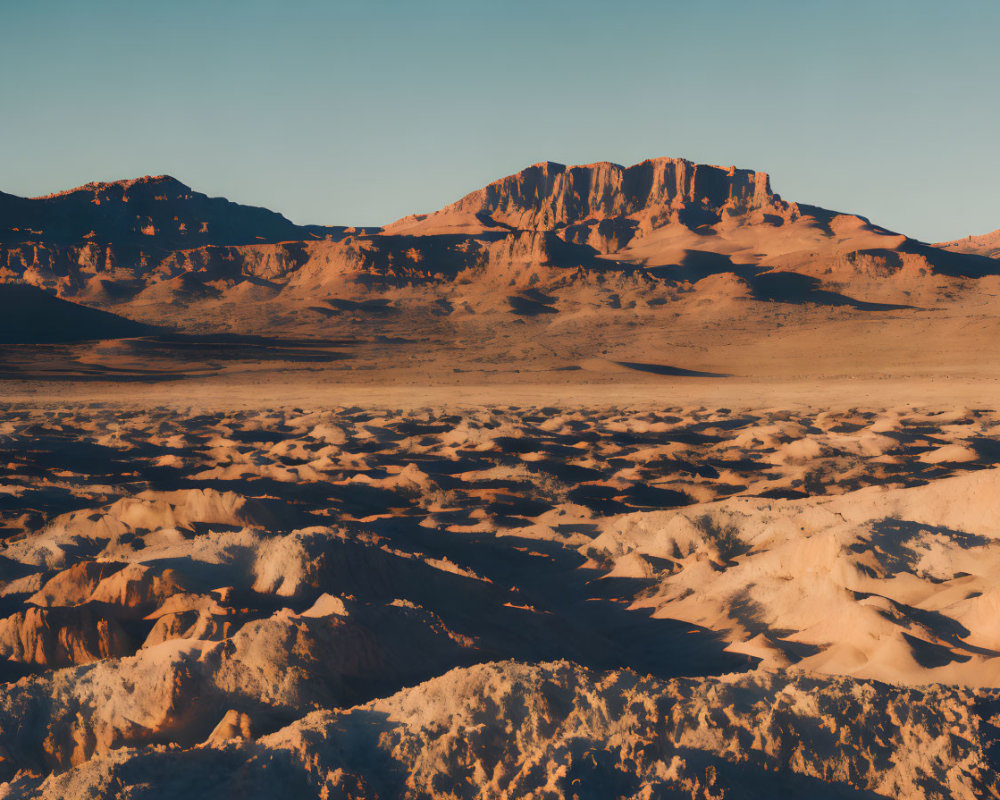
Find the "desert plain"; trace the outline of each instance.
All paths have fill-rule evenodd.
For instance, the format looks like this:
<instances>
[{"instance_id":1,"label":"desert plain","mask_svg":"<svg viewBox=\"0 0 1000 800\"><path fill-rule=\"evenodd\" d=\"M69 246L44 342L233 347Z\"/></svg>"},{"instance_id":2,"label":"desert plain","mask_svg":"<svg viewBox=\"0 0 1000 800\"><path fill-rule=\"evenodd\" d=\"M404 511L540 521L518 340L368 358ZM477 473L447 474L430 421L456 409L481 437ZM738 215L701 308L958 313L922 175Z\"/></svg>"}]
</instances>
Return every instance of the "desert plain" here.
<instances>
[{"instance_id":1,"label":"desert plain","mask_svg":"<svg viewBox=\"0 0 1000 800\"><path fill-rule=\"evenodd\" d=\"M175 798L969 798L1000 797L1000 361L1000 263L995 234L938 244L918 242L861 217L782 200L763 173L662 158L633 166L537 164L434 211L377 228L296 226L274 213L207 197L166 176L94 184L40 199L0 194L0 464L0 798Z\"/></svg>"}]
</instances>

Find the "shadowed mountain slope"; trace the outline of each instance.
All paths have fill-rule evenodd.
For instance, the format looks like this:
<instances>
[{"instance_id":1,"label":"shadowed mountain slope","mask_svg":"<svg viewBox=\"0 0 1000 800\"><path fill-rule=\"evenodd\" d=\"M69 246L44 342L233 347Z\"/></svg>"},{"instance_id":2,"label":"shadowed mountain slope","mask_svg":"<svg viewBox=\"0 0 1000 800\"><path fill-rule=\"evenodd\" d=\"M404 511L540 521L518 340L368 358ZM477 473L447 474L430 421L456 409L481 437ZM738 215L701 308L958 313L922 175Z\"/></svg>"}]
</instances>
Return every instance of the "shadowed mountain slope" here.
<instances>
[{"instance_id":1,"label":"shadowed mountain slope","mask_svg":"<svg viewBox=\"0 0 1000 800\"><path fill-rule=\"evenodd\" d=\"M0 344L67 342L142 336L154 333L156 328L99 310L89 308L57 298L37 288L21 284L0 284Z\"/></svg>"}]
</instances>

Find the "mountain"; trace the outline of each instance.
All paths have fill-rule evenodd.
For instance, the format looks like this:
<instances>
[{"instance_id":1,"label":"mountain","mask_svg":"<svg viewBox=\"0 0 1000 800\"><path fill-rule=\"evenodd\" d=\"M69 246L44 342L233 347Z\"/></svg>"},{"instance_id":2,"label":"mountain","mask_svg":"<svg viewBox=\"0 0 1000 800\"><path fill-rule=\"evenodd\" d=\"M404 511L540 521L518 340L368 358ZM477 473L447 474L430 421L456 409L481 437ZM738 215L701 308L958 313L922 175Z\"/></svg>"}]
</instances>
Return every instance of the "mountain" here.
<instances>
[{"instance_id":1,"label":"mountain","mask_svg":"<svg viewBox=\"0 0 1000 800\"><path fill-rule=\"evenodd\" d=\"M599 257L645 268L694 268L703 272L708 259L717 271L725 259L734 266L749 265L800 270L834 279L870 275L885 277L925 267L947 274L979 275L989 268L981 262L952 258L911 239L878 226L858 215L844 214L806 204L787 202L772 191L767 173L695 164L682 159L658 158L626 168L608 162L571 167L546 162L497 181L432 214L406 217L384 228L384 234L434 235L459 234L481 236L492 231L520 231L553 232L566 242L591 247ZM673 269L662 277L679 276L684 270ZM705 254L722 257L706 259Z\"/></svg>"},{"instance_id":2,"label":"mountain","mask_svg":"<svg viewBox=\"0 0 1000 800\"><path fill-rule=\"evenodd\" d=\"M860 216L784 200L772 190L767 173L659 157L628 167L605 162L572 167L545 161L494 182L433 213L407 216L382 228L296 226L277 213L206 196L167 176L93 184L35 200L0 194L0 279L24 281L76 301L182 325L210 319L223 328L284 325L295 308L305 326L338 316L345 309L325 302L349 299L361 308L419 306L426 317L495 310L531 316L566 308L658 306L697 297L869 308L933 305L954 293L958 284L1000 272L997 262L960 248L935 248L881 227Z\"/></svg>"},{"instance_id":3,"label":"mountain","mask_svg":"<svg viewBox=\"0 0 1000 800\"><path fill-rule=\"evenodd\" d=\"M317 226L297 226L279 214L266 209L233 203L223 198L212 198L197 192L170 176L161 175L109 182L96 182L55 194L36 198L22 198L0 192L0 240L4 245L40 241L55 245L70 245L86 242L143 248L154 246L162 250L186 249L213 244L247 244L293 240L323 236L335 230Z\"/></svg>"},{"instance_id":4,"label":"mountain","mask_svg":"<svg viewBox=\"0 0 1000 800\"><path fill-rule=\"evenodd\" d=\"M26 281L66 296L79 295L92 275L118 284L117 294L127 293L129 279L151 280L157 267L176 253L225 245L271 244L341 235L344 229L296 225L275 212L207 196L168 176L146 176L139 179L90 183L68 191L37 198L24 198L0 192L0 277Z\"/></svg>"}]
</instances>

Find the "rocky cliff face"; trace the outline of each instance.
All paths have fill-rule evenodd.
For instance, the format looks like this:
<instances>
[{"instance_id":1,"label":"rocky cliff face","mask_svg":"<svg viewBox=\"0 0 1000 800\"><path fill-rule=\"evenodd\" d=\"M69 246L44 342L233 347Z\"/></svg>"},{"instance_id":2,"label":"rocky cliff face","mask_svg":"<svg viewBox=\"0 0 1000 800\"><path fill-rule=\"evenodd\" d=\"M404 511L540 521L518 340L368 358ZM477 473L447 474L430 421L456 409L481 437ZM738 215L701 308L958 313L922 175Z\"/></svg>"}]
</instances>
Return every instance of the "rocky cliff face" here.
<instances>
[{"instance_id":1,"label":"rocky cliff face","mask_svg":"<svg viewBox=\"0 0 1000 800\"><path fill-rule=\"evenodd\" d=\"M771 193L767 173L695 164L682 159L661 158L646 161L628 168L609 163L570 167L549 162L535 165L475 192L442 211L467 210L488 214L500 223L523 229L548 229L594 218L612 218L692 206L716 213L726 210L743 211L779 203L781 198Z\"/></svg>"},{"instance_id":2,"label":"rocky cliff face","mask_svg":"<svg viewBox=\"0 0 1000 800\"><path fill-rule=\"evenodd\" d=\"M658 158L627 167L605 162L571 167L551 162L540 163L493 183L430 215L405 217L388 229L411 232L430 231L442 225L470 224L473 219L483 226L528 230L554 230L589 221L594 222L632 217L653 226L681 219L685 213L701 222L716 221L725 213L738 214L764 208L786 214L792 208L771 191L767 173L697 164L682 159Z\"/></svg>"},{"instance_id":3,"label":"rocky cliff face","mask_svg":"<svg viewBox=\"0 0 1000 800\"><path fill-rule=\"evenodd\" d=\"M0 281L21 281L77 301L115 309L157 323L171 323L177 306L211 298L245 308L248 299L240 284L266 285L259 302L272 302L280 290L291 304L431 286L449 303L472 296L483 300L482 307L506 308L506 295L529 287L557 293L575 280L602 282L610 273L663 293L717 274L736 276L729 284L749 285L750 297L769 301L854 303L854 298L888 304L934 303L950 279L978 278L999 271L980 243L947 246L951 252L917 243L858 217L781 200L764 172L697 164L678 158L656 158L628 167L605 162L572 167L545 161L494 182L433 213L406 217L381 229L297 226L275 212L208 197L167 176L89 184L60 194L31 199L0 194ZM758 278L774 272L792 276L790 289L757 291ZM202 319L219 315L201 310Z\"/></svg>"}]
</instances>

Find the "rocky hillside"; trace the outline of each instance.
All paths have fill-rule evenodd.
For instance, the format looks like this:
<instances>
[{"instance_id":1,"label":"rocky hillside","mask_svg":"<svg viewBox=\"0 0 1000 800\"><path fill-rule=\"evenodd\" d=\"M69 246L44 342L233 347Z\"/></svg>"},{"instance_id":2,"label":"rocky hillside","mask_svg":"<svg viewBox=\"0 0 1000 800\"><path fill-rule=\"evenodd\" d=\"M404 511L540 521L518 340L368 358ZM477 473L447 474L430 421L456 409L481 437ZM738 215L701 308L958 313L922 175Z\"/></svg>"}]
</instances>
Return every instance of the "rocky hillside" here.
<instances>
[{"instance_id":1,"label":"rocky hillside","mask_svg":"<svg viewBox=\"0 0 1000 800\"><path fill-rule=\"evenodd\" d=\"M976 236L970 236L957 240L939 243L934 246L954 252L978 255L996 259L1000 258L1000 229L992 232Z\"/></svg>"},{"instance_id":2,"label":"rocky hillside","mask_svg":"<svg viewBox=\"0 0 1000 800\"><path fill-rule=\"evenodd\" d=\"M400 307L416 304L435 317L490 310L511 311L509 297L529 288L550 298L541 304L555 311L636 305L662 306L694 292L701 297L857 307L931 305L956 295L969 280L998 273L997 263L971 247L932 248L858 217L785 200L772 191L767 173L702 165L679 159L657 158L627 168L606 162L570 167L545 161L495 182L434 213L406 217L381 229L299 226L272 212L200 194L166 176L89 185L36 200L0 194L0 279L24 281L68 298L160 323L180 316L215 320L218 327L232 327L234 308L259 328L267 314L253 311L283 305L317 325L330 317L320 304L332 298L362 303L390 298Z\"/></svg>"},{"instance_id":3,"label":"rocky hillside","mask_svg":"<svg viewBox=\"0 0 1000 800\"><path fill-rule=\"evenodd\" d=\"M247 244L316 238L343 230L312 226L297 226L279 214L263 208L241 205L222 198L212 198L196 191L170 176L161 175L107 182L93 182L71 190L36 198L22 198L0 192L0 240L6 245L35 241L55 245L72 245L87 241L124 247L155 247L161 250L178 250L214 244Z\"/></svg>"},{"instance_id":4,"label":"rocky hillside","mask_svg":"<svg viewBox=\"0 0 1000 800\"><path fill-rule=\"evenodd\" d=\"M177 252L222 245L247 245L311 239L340 235L343 229L295 225L279 214L262 208L241 205L222 198L211 198L168 176L146 176L139 179L92 183L60 193L36 198L23 198L0 192L0 274L9 279L22 279L72 295L78 288L79 275L90 273L116 280L147 277L164 259Z\"/></svg>"}]
</instances>

